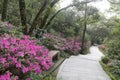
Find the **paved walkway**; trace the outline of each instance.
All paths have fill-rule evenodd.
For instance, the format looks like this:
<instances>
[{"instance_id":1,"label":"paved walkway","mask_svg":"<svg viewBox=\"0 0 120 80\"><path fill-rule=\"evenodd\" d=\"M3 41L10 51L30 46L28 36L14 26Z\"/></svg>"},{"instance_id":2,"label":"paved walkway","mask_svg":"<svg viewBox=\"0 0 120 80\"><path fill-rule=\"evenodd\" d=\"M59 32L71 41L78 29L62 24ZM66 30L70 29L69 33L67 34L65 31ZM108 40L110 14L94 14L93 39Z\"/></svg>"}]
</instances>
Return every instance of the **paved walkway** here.
<instances>
[{"instance_id":1,"label":"paved walkway","mask_svg":"<svg viewBox=\"0 0 120 80\"><path fill-rule=\"evenodd\" d=\"M109 77L102 68L99 62L100 61L102 56L105 56L99 51L98 47L92 46L90 49L90 54L84 55L72 56L64 61L62 65L61 65L57 75L57 80L111 80Z\"/></svg>"}]
</instances>

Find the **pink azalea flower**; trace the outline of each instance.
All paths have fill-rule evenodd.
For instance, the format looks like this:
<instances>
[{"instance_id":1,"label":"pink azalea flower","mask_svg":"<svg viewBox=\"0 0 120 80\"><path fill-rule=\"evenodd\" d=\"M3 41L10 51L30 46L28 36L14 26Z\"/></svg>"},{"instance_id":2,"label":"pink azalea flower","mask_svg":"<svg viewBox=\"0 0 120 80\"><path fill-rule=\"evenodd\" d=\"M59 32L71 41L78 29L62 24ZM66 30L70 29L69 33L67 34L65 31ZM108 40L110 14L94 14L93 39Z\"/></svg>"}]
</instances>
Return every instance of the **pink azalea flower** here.
<instances>
[{"instance_id":1,"label":"pink azalea flower","mask_svg":"<svg viewBox=\"0 0 120 80\"><path fill-rule=\"evenodd\" d=\"M42 72L41 68L40 67L36 67L35 73L38 74Z\"/></svg>"},{"instance_id":2,"label":"pink azalea flower","mask_svg":"<svg viewBox=\"0 0 120 80\"><path fill-rule=\"evenodd\" d=\"M25 79L28 80L32 80L29 78Z\"/></svg>"},{"instance_id":3,"label":"pink azalea flower","mask_svg":"<svg viewBox=\"0 0 120 80\"><path fill-rule=\"evenodd\" d=\"M30 70L26 67L23 67L22 72L24 73L26 73Z\"/></svg>"},{"instance_id":4,"label":"pink azalea flower","mask_svg":"<svg viewBox=\"0 0 120 80\"><path fill-rule=\"evenodd\" d=\"M45 70L44 69L48 70L50 67L52 63L52 60L48 59L49 58L48 56L49 50L45 48L45 47L41 45L37 45L37 41L35 40L30 40L30 37L28 36L23 37L25 38L15 38L14 35L6 35L2 36L4 35L0 36L0 49L1 53L0 58L1 68L3 68L3 70L7 70L5 69L8 68L12 66L13 66L18 73L18 75L21 71L22 72L23 77L25 73L25 77L27 72L33 72L37 74L38 74ZM0 80L9 80L13 79L14 80L18 80L19 76L17 76L17 75L13 73L11 77L11 74L5 74L7 72L5 71L2 72L6 72L5 73L1 73L5 75L0 75ZM30 78L25 79L28 80L30 80ZM11 70L12 69L8 70L11 71ZM12 77L15 76L14 78ZM27 76L29 76L28 74Z\"/></svg>"},{"instance_id":5,"label":"pink azalea flower","mask_svg":"<svg viewBox=\"0 0 120 80\"><path fill-rule=\"evenodd\" d=\"M19 56L24 57L25 52L24 54L24 52L19 52Z\"/></svg>"},{"instance_id":6,"label":"pink azalea flower","mask_svg":"<svg viewBox=\"0 0 120 80\"><path fill-rule=\"evenodd\" d=\"M17 63L17 58L13 57L12 60L14 61L12 61L14 64Z\"/></svg>"},{"instance_id":7,"label":"pink azalea flower","mask_svg":"<svg viewBox=\"0 0 120 80\"><path fill-rule=\"evenodd\" d=\"M9 77L13 74L9 72L5 73L7 74L1 75L0 76L0 80L11 80L11 77Z\"/></svg>"},{"instance_id":8,"label":"pink azalea flower","mask_svg":"<svg viewBox=\"0 0 120 80\"><path fill-rule=\"evenodd\" d=\"M6 61L7 63L6 58L1 58L1 60L0 60L3 65Z\"/></svg>"},{"instance_id":9,"label":"pink azalea flower","mask_svg":"<svg viewBox=\"0 0 120 80\"><path fill-rule=\"evenodd\" d=\"M21 68L21 63L19 62L16 63L16 68Z\"/></svg>"},{"instance_id":10,"label":"pink azalea flower","mask_svg":"<svg viewBox=\"0 0 120 80\"><path fill-rule=\"evenodd\" d=\"M10 28L13 26L8 22L7 21L6 25L9 29Z\"/></svg>"},{"instance_id":11,"label":"pink azalea flower","mask_svg":"<svg viewBox=\"0 0 120 80\"><path fill-rule=\"evenodd\" d=\"M15 76L13 80L19 80L19 77L17 76Z\"/></svg>"}]
</instances>

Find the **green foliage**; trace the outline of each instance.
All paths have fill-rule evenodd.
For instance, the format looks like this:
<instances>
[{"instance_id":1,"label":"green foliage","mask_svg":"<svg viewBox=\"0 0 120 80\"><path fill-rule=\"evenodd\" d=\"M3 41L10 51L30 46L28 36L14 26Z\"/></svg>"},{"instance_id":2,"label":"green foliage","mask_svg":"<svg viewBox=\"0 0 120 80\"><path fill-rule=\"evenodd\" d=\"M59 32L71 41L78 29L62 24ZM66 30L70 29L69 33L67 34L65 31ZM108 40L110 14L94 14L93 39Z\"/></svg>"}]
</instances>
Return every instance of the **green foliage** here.
<instances>
[{"instance_id":1,"label":"green foliage","mask_svg":"<svg viewBox=\"0 0 120 80\"><path fill-rule=\"evenodd\" d=\"M112 66L111 71L116 77L120 77L120 60L115 60L117 61L114 61Z\"/></svg>"},{"instance_id":2,"label":"green foliage","mask_svg":"<svg viewBox=\"0 0 120 80\"><path fill-rule=\"evenodd\" d=\"M107 64L109 61L110 60L109 57L103 57L102 60L103 63Z\"/></svg>"},{"instance_id":3,"label":"green foliage","mask_svg":"<svg viewBox=\"0 0 120 80\"><path fill-rule=\"evenodd\" d=\"M118 0L109 0L111 4L110 9L112 12L117 13L118 16L120 12L120 6L119 8L120 1Z\"/></svg>"},{"instance_id":4,"label":"green foliage","mask_svg":"<svg viewBox=\"0 0 120 80\"><path fill-rule=\"evenodd\" d=\"M111 40L107 41L109 40L106 41L107 44L106 44L108 48L107 49L106 54L107 52L107 56L108 56L112 59L116 59L120 60L120 49L119 51L120 45L120 41L118 39L115 39Z\"/></svg>"},{"instance_id":5,"label":"green foliage","mask_svg":"<svg viewBox=\"0 0 120 80\"><path fill-rule=\"evenodd\" d=\"M0 3L0 8L2 7L2 4L3 0L1 0ZM2 11L2 9L1 8L0 10L0 14Z\"/></svg>"},{"instance_id":6,"label":"green foliage","mask_svg":"<svg viewBox=\"0 0 120 80\"><path fill-rule=\"evenodd\" d=\"M117 79L110 73L109 68L110 67L106 66L107 65L102 62L100 62L103 68L109 76L110 76L111 80L119 80Z\"/></svg>"},{"instance_id":7,"label":"green foliage","mask_svg":"<svg viewBox=\"0 0 120 80\"><path fill-rule=\"evenodd\" d=\"M14 0L12 0L8 2L8 6L7 13L6 21L8 21L13 24L17 26L20 25L20 20L19 9L19 5L18 1Z\"/></svg>"},{"instance_id":8,"label":"green foliage","mask_svg":"<svg viewBox=\"0 0 120 80\"><path fill-rule=\"evenodd\" d=\"M105 28L107 27L98 26L96 27L89 27L87 30L87 32L91 39L91 42L94 43L100 44L103 43L104 39L109 35L109 29Z\"/></svg>"},{"instance_id":9,"label":"green foliage","mask_svg":"<svg viewBox=\"0 0 120 80\"><path fill-rule=\"evenodd\" d=\"M47 77L46 75L49 73L47 72L43 72L42 74L38 75L37 75L33 73L31 73L31 80L43 80L43 78L45 75L46 77L45 76L44 80L56 80L56 74L58 73L54 72L53 73L48 75Z\"/></svg>"},{"instance_id":10,"label":"green foliage","mask_svg":"<svg viewBox=\"0 0 120 80\"><path fill-rule=\"evenodd\" d=\"M112 30L111 34L110 35L105 41L106 47L107 45L106 54L106 58L110 58L105 61L105 59L103 59L104 64L105 62L109 68L109 71L114 75L117 80L119 80L120 78L120 25L119 20L117 24L115 24L115 26ZM108 60L110 61L107 61Z\"/></svg>"},{"instance_id":11,"label":"green foliage","mask_svg":"<svg viewBox=\"0 0 120 80\"><path fill-rule=\"evenodd\" d=\"M59 32L65 34L65 36L69 36L74 37L79 35L82 36L84 25L84 11L85 9L84 4L80 4L82 5L76 5L75 7L68 9L67 10L62 12L56 16L56 17L51 25L50 24L48 30L51 31ZM100 16L99 13L98 9L94 7L90 6L88 6L87 11L87 17L88 21L87 19L87 24L91 24L96 23L99 19ZM74 1L73 5L74 4L77 3ZM77 1L78 4L79 1Z\"/></svg>"},{"instance_id":12,"label":"green foliage","mask_svg":"<svg viewBox=\"0 0 120 80\"><path fill-rule=\"evenodd\" d=\"M81 25L80 27L79 24L75 21L76 17L75 16L75 12L74 12L71 10L66 10L66 12L61 12L61 14L60 14L55 18L54 23L51 24L48 29L49 31L53 31L54 29L55 32L65 34L65 36L74 36L77 34L75 33L79 34L80 33L80 29ZM76 32L77 29L79 31Z\"/></svg>"}]
</instances>

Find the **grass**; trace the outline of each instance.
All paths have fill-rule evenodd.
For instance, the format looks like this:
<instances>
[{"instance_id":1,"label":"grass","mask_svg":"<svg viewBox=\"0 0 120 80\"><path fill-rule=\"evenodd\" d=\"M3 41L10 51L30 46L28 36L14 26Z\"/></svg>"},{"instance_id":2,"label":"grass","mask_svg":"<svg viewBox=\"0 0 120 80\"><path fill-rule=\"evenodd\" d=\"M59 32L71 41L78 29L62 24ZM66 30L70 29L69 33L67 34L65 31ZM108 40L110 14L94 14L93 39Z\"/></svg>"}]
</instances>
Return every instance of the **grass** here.
<instances>
[{"instance_id":1,"label":"grass","mask_svg":"<svg viewBox=\"0 0 120 80\"><path fill-rule=\"evenodd\" d=\"M43 80L56 80L57 72L53 72L53 73L45 77Z\"/></svg>"},{"instance_id":2,"label":"grass","mask_svg":"<svg viewBox=\"0 0 120 80\"><path fill-rule=\"evenodd\" d=\"M47 74L49 73L47 72L42 73L44 74L37 75L33 73L31 73L31 80L55 80L56 78L56 72L54 72L51 74L47 76L43 79L43 77Z\"/></svg>"}]
</instances>

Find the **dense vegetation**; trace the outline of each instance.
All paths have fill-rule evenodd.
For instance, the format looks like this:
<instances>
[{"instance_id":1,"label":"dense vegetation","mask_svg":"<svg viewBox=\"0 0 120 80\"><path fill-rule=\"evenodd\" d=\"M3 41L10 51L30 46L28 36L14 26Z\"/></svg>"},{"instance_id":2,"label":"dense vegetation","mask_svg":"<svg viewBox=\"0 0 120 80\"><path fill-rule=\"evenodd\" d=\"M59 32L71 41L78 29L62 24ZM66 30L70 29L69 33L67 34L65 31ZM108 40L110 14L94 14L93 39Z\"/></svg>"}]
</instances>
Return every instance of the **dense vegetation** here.
<instances>
[{"instance_id":1,"label":"dense vegetation","mask_svg":"<svg viewBox=\"0 0 120 80\"><path fill-rule=\"evenodd\" d=\"M109 0L109 1L111 4L111 11L115 12L117 15L108 20L110 21L106 24L108 27L110 32L109 37L108 35L104 41L104 45L105 43L106 49L104 51L106 56L104 57L102 61L103 61L108 69L108 70L113 76L114 77L113 80L119 80L120 78L120 24L119 13L120 9L118 4L120 3L119 1L115 0Z\"/></svg>"},{"instance_id":2,"label":"dense vegetation","mask_svg":"<svg viewBox=\"0 0 120 80\"><path fill-rule=\"evenodd\" d=\"M106 48L105 52L106 54L105 53L106 57L104 58L103 58L102 62L103 60L103 63L107 64L108 67L110 72L115 76L116 80L119 80L120 78L120 23L119 23L117 24L116 25L113 29L109 37L107 38L106 38L105 42Z\"/></svg>"}]
</instances>

